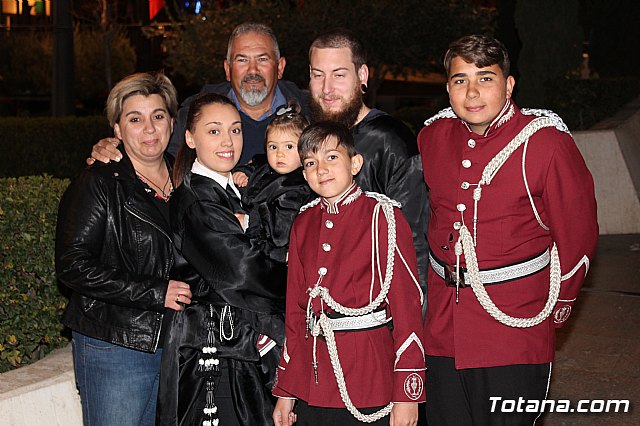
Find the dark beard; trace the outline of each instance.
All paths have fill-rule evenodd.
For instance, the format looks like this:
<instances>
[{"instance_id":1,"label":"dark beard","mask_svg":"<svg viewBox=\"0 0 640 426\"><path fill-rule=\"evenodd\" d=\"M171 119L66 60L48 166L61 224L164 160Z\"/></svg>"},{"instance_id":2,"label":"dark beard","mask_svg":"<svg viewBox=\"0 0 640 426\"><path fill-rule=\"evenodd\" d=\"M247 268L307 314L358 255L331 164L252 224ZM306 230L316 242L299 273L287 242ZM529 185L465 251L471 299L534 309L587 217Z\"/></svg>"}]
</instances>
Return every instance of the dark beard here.
<instances>
[{"instance_id":1,"label":"dark beard","mask_svg":"<svg viewBox=\"0 0 640 426\"><path fill-rule=\"evenodd\" d=\"M359 91L355 91L352 99L343 110L335 112L325 112L322 108L321 101L313 97L310 100L310 107L311 121L315 122L327 120L339 122L351 129L356 123L359 114L363 105L363 100L362 95Z\"/></svg>"}]
</instances>

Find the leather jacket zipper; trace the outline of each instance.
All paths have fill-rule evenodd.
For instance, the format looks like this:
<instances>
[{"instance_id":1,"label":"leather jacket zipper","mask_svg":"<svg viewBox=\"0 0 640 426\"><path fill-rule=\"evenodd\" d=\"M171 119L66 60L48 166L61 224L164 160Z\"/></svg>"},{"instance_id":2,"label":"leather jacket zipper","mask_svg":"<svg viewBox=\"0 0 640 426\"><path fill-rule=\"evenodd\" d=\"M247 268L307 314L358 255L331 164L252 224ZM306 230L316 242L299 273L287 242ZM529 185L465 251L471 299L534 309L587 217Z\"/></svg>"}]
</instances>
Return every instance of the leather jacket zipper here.
<instances>
[{"instance_id":1,"label":"leather jacket zipper","mask_svg":"<svg viewBox=\"0 0 640 426\"><path fill-rule=\"evenodd\" d=\"M171 237L161 228L153 222L143 217L139 214L135 212L125 202L124 207L125 211L126 211L138 219L152 226L162 233L170 242L173 247L173 241ZM164 315L163 313L159 319L160 325L154 339L153 352L155 352L159 343L159 338L162 330L162 319ZM171 264L173 263L171 258L166 273L165 279L169 279L168 275L171 268Z\"/></svg>"}]
</instances>

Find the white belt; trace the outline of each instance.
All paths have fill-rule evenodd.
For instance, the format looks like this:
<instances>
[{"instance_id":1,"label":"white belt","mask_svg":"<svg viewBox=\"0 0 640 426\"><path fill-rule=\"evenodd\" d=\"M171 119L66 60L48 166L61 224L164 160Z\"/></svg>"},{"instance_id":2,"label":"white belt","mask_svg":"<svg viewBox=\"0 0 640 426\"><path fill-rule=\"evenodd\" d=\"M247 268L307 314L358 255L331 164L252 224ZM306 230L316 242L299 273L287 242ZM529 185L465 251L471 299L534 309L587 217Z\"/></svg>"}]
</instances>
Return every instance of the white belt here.
<instances>
[{"instance_id":1,"label":"white belt","mask_svg":"<svg viewBox=\"0 0 640 426\"><path fill-rule=\"evenodd\" d=\"M491 284L495 284L520 278L534 274L545 268L550 262L550 253L548 248L545 252L533 258L520 263L508 266L479 271L481 280L484 285ZM431 251L429 254L430 265L437 274L446 281L447 277L445 266L433 257ZM469 279L467 275L466 269L462 268L463 272L463 282L468 283Z\"/></svg>"},{"instance_id":2,"label":"white belt","mask_svg":"<svg viewBox=\"0 0 640 426\"><path fill-rule=\"evenodd\" d=\"M356 331L377 328L385 325L391 321L392 317L386 317L386 312L384 309L377 311L371 313L359 316L348 316L336 318L328 317L332 330L341 332L348 331ZM311 321L310 328L312 328L317 320L315 316L313 316Z\"/></svg>"}]
</instances>

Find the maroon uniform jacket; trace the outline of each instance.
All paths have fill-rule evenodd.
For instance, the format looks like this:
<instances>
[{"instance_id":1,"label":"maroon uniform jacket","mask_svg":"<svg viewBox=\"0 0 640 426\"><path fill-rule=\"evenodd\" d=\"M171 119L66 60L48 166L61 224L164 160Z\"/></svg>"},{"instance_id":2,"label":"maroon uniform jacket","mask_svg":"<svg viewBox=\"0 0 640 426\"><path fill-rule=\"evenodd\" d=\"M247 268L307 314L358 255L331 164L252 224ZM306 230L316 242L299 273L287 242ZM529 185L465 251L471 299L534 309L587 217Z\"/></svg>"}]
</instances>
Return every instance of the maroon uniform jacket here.
<instances>
[{"instance_id":1,"label":"maroon uniform jacket","mask_svg":"<svg viewBox=\"0 0 640 426\"><path fill-rule=\"evenodd\" d=\"M332 297L343 306L358 308L368 305L380 292L381 288L377 273L373 291L370 296L372 269L372 216L377 200L366 195L355 185L335 205L335 212L324 199L302 212L295 220L291 234L289 255L286 315L286 339L273 392L274 396L299 398L314 406L344 409L324 337L318 337L316 350L318 381L316 385L312 364L314 339L310 334L305 338L306 312L309 299L308 289L313 288L318 281L320 268L326 268L321 285L328 288ZM424 384L425 361L422 340L421 293L396 251L392 282L385 302L381 305L393 319L393 329L387 326L367 330L335 332L336 344L349 395L356 408L383 406L390 402L421 402L425 401ZM397 231L396 244L417 280L416 260L411 231L399 208L393 208ZM387 256L387 222L381 210L377 222L379 229L380 264L384 275ZM332 311L316 297L312 308L315 313Z\"/></svg>"},{"instance_id":2,"label":"maroon uniform jacket","mask_svg":"<svg viewBox=\"0 0 640 426\"><path fill-rule=\"evenodd\" d=\"M565 125L557 115L543 110L521 110L509 100L483 136L475 133L448 108L427 121L418 138L426 183L430 189L431 217L428 232L429 247L435 257L450 265L456 265L454 246L459 236L459 225L463 220L472 233L474 212L473 192L485 167L526 125L539 116L548 116L555 126L540 128L506 160L489 185L483 186L477 209L476 253L480 270L497 268L518 263L535 257L556 243L559 253L562 278L559 299L550 316L540 324L529 328L514 328L498 322L483 309L470 287L460 289L458 304L455 287L448 287L431 266L428 275L428 313L424 328L427 355L453 357L457 369L522 364L548 363L553 360L555 348L555 328L563 325L580 290L596 247L598 232L593 181L583 159ZM532 317L542 310L549 293L549 266L541 271L526 277L485 287L490 297L503 312L514 317ZM531 202L535 208L544 227L537 221ZM465 257L461 256L461 266L465 266Z\"/></svg>"}]
</instances>

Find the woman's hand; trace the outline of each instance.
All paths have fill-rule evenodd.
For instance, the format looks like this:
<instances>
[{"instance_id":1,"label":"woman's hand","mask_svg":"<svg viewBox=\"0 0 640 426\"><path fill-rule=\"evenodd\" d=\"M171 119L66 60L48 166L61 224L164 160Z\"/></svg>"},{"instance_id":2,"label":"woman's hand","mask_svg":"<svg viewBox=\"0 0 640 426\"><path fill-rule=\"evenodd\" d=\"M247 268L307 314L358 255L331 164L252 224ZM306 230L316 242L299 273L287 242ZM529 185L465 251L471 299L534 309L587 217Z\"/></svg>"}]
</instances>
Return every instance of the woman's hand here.
<instances>
[{"instance_id":1,"label":"woman's hand","mask_svg":"<svg viewBox=\"0 0 640 426\"><path fill-rule=\"evenodd\" d=\"M87 165L92 165L96 160L104 163L108 163L112 160L118 162L122 159L122 155L117 148L120 143L120 140L116 138L103 138L92 147L91 157L86 159Z\"/></svg>"},{"instance_id":2,"label":"woman's hand","mask_svg":"<svg viewBox=\"0 0 640 426\"><path fill-rule=\"evenodd\" d=\"M418 403L394 403L390 416L390 426L416 426L418 421Z\"/></svg>"},{"instance_id":3,"label":"woman's hand","mask_svg":"<svg viewBox=\"0 0 640 426\"><path fill-rule=\"evenodd\" d=\"M297 417L293 410L295 399L278 398L272 417L274 422L275 426L291 426L297 421Z\"/></svg>"},{"instance_id":4,"label":"woman's hand","mask_svg":"<svg viewBox=\"0 0 640 426\"><path fill-rule=\"evenodd\" d=\"M239 187L246 187L248 183L249 178L248 177L244 172L238 171L232 174L233 181L236 186Z\"/></svg>"},{"instance_id":5,"label":"woman's hand","mask_svg":"<svg viewBox=\"0 0 640 426\"><path fill-rule=\"evenodd\" d=\"M189 284L180 281L170 280L168 285L164 307L172 309L178 311L184 310L184 306L190 304L192 295Z\"/></svg>"}]
</instances>

